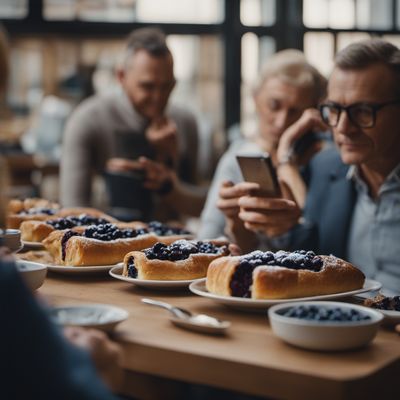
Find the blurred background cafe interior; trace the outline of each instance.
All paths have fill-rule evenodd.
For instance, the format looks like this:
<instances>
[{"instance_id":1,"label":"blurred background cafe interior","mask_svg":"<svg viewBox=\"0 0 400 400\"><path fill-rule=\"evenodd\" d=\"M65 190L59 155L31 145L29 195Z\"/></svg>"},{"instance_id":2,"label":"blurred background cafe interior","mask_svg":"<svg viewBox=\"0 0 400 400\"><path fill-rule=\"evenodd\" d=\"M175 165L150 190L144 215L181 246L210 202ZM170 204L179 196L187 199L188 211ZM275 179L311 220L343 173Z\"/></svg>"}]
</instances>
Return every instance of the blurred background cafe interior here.
<instances>
[{"instance_id":1,"label":"blurred background cafe interior","mask_svg":"<svg viewBox=\"0 0 400 400\"><path fill-rule=\"evenodd\" d=\"M70 114L81 101L95 93L105 93L116 89L115 66L119 59L127 36L134 29L149 26L157 26L165 32L174 60L174 72L177 83L172 93L171 102L189 108L195 114L199 128L197 163L202 184L206 187L212 176L220 155L237 136L251 131L256 116L250 90L258 75L261 63L275 52L287 48L302 49L308 60L327 76L331 68L334 54L350 43L368 37L382 37L395 44L400 45L400 0L179 0L0 0L0 21L8 37L10 49L10 77L0 125L0 152L7 160L11 177L10 197L40 197L59 202L59 167L64 128ZM93 207L105 208L104 184L100 178L95 181Z\"/></svg>"}]
</instances>

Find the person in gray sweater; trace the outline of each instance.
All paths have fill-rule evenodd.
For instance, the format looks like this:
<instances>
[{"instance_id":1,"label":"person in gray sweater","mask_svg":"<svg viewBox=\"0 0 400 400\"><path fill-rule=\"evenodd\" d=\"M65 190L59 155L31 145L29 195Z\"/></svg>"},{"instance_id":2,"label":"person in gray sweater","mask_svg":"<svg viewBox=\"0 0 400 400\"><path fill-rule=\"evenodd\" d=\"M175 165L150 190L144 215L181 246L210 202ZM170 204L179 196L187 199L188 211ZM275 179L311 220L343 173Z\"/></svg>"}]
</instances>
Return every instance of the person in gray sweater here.
<instances>
[{"instance_id":1,"label":"person in gray sweater","mask_svg":"<svg viewBox=\"0 0 400 400\"><path fill-rule=\"evenodd\" d=\"M197 188L197 158L198 128L194 115L187 110L169 104L169 97L175 85L172 54L167 46L165 36L160 30L153 28L143 28L133 32L128 39L123 62L117 72L121 90L105 95L95 95L81 103L75 110L66 125L63 140L61 168L61 188L60 199L63 206L89 206L92 201L92 179L95 173L104 175L109 188L110 204L117 217L123 215L127 218L150 219L154 218L165 219L175 218L182 214L195 216L200 214L205 198L205 193Z\"/></svg>"}]
</instances>

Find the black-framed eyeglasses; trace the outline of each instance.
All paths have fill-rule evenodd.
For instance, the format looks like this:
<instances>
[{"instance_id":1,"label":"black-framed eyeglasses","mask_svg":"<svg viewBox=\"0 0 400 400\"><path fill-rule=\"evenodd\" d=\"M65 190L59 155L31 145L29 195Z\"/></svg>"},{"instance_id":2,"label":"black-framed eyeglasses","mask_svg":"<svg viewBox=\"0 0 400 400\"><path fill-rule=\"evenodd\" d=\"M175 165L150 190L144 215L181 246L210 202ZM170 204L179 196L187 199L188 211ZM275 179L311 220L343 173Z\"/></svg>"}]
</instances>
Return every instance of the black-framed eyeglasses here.
<instances>
[{"instance_id":1,"label":"black-framed eyeglasses","mask_svg":"<svg viewBox=\"0 0 400 400\"><path fill-rule=\"evenodd\" d=\"M346 112L349 119L355 125L362 128L370 128L374 126L376 122L376 115L377 111L386 106L391 105L400 104L400 100L395 100L383 103L355 103L347 106L343 106L337 103L332 102L320 104L318 107L322 118L325 123L332 127L337 127L342 110Z\"/></svg>"}]
</instances>

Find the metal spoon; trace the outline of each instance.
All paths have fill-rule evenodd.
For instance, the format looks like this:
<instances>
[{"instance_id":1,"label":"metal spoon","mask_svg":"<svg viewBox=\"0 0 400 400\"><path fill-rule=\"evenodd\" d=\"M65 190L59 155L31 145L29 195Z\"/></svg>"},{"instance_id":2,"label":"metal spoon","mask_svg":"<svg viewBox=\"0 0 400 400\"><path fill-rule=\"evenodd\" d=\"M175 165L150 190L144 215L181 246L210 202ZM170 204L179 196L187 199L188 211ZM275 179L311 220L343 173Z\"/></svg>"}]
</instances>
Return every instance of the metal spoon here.
<instances>
[{"instance_id":1,"label":"metal spoon","mask_svg":"<svg viewBox=\"0 0 400 400\"><path fill-rule=\"evenodd\" d=\"M146 304L160 307L166 309L171 312L172 315L171 322L178 326L199 332L217 334L224 334L231 324L227 321L222 321L216 318L203 314L198 314L194 315L189 311L183 308L177 307L165 302L150 299L146 298L142 298L141 301Z\"/></svg>"}]
</instances>

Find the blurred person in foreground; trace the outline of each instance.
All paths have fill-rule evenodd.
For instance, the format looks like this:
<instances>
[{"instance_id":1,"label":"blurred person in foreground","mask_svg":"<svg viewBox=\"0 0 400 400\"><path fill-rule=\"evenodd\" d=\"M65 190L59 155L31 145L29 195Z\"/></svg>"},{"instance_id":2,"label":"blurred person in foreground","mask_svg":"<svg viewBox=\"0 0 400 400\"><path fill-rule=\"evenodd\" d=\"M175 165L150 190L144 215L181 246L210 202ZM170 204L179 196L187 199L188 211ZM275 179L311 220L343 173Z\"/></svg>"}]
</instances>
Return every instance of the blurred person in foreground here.
<instances>
[{"instance_id":1,"label":"blurred person in foreground","mask_svg":"<svg viewBox=\"0 0 400 400\"><path fill-rule=\"evenodd\" d=\"M319 107L323 120L331 127L337 147L321 152L311 162L307 197L301 219L291 211L296 208L300 211L298 204L280 199L265 199L246 196L239 199L240 212L239 217L249 230L260 232L269 237L286 232L287 249L311 249L320 254L331 254L346 259L360 268L369 277L381 282L387 294L400 294L400 260L398 254L398 245L400 238L400 49L382 39L371 39L349 45L336 55L333 71L329 79L327 97ZM282 215L292 216L292 223L282 224Z\"/></svg>"},{"instance_id":2,"label":"blurred person in foreground","mask_svg":"<svg viewBox=\"0 0 400 400\"><path fill-rule=\"evenodd\" d=\"M292 159L293 165L289 165L286 155L293 150L297 139L305 133L326 131L327 127L323 123L316 107L319 101L325 96L326 80L316 69L307 62L303 53L292 48L277 53L265 62L253 93L258 119L258 131L251 137L233 142L218 164L201 218L201 224L198 236L203 239L214 238L225 235L240 246L245 253L260 246L260 241L265 239L245 226L239 215L239 199L258 187L253 183L244 181L235 156L239 154L256 154L269 153L276 168L278 177L282 182L282 193L286 194L285 183L296 187L295 194L298 202L304 202L306 190L304 182L298 175L298 166L304 166L315 151L320 150L321 142L316 142ZM289 222L293 217L293 213L297 218L299 214L297 209L287 209ZM279 243L264 243L268 248L279 247ZM281 223L286 224L284 215Z\"/></svg>"},{"instance_id":3,"label":"blurred person in foreground","mask_svg":"<svg viewBox=\"0 0 400 400\"><path fill-rule=\"evenodd\" d=\"M118 217L125 215L124 219L176 219L181 215L198 216L204 204L205 191L197 187L197 167L198 127L193 114L187 110L170 104L170 95L176 83L173 71L173 57L168 47L164 33L156 28L142 28L132 32L128 38L122 65L117 69L117 76L121 87L119 91L90 97L78 106L67 123L63 140L61 168L61 202L63 206L89 206L92 200L92 178L94 173L105 173L110 195L111 213Z\"/></svg>"},{"instance_id":4,"label":"blurred person in foreground","mask_svg":"<svg viewBox=\"0 0 400 400\"><path fill-rule=\"evenodd\" d=\"M122 381L121 354L119 347L108 339L106 335L100 331L75 328L68 328L61 332L49 319L44 310L23 281L16 268L14 260L8 249L2 245L0 237L0 310L2 321L2 327L0 333L0 369L1 399L39 399L46 400L55 399L110 400L115 398L100 378L112 389L117 390ZM0 29L0 96L4 96L8 75L8 51L5 33ZM5 214L6 190L6 162L0 157L0 212ZM0 224L4 223L5 215L1 214Z\"/></svg>"}]
</instances>

